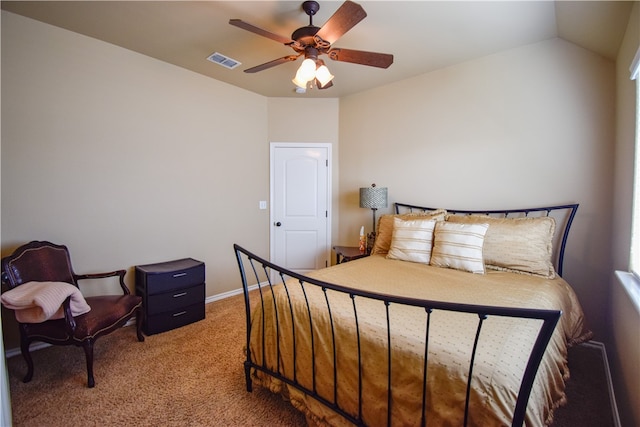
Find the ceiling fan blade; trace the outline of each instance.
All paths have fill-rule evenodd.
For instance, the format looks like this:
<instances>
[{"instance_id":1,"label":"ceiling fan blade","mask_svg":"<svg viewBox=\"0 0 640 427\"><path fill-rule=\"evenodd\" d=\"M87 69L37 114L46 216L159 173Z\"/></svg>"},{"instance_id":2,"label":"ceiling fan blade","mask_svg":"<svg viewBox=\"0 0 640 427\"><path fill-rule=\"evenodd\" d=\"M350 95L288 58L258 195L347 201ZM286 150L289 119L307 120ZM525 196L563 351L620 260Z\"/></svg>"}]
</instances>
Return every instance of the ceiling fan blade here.
<instances>
[{"instance_id":1,"label":"ceiling fan blade","mask_svg":"<svg viewBox=\"0 0 640 427\"><path fill-rule=\"evenodd\" d=\"M332 60L341 61L382 68L388 68L393 62L393 55L391 54L380 53L340 48L334 48L329 51L328 55Z\"/></svg>"},{"instance_id":2,"label":"ceiling fan blade","mask_svg":"<svg viewBox=\"0 0 640 427\"><path fill-rule=\"evenodd\" d=\"M330 44L332 44L363 19L367 16L365 10L358 4L351 1L347 0L338 9L329 19L316 34L315 36Z\"/></svg>"},{"instance_id":3,"label":"ceiling fan blade","mask_svg":"<svg viewBox=\"0 0 640 427\"><path fill-rule=\"evenodd\" d=\"M294 41L287 37L282 36L257 27L253 25L243 21L240 19L230 19L229 24L254 33L259 35L287 45L294 43Z\"/></svg>"},{"instance_id":4,"label":"ceiling fan blade","mask_svg":"<svg viewBox=\"0 0 640 427\"><path fill-rule=\"evenodd\" d=\"M296 60L300 55L290 55L280 58L276 59L260 65L244 70L245 73L255 73L284 63Z\"/></svg>"}]
</instances>

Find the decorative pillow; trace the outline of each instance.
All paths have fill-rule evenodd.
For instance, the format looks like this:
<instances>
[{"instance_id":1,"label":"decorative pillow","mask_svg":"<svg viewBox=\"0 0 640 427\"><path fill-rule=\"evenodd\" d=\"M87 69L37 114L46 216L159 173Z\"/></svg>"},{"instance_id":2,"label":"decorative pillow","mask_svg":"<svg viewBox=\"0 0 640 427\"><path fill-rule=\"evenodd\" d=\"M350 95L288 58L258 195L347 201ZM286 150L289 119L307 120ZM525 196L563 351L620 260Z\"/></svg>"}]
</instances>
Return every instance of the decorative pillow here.
<instances>
[{"instance_id":1,"label":"decorative pillow","mask_svg":"<svg viewBox=\"0 0 640 427\"><path fill-rule=\"evenodd\" d=\"M488 224L467 224L447 222L439 222L435 224L434 239L434 244L430 264L434 266L441 267L451 268L480 274L484 274L483 248L484 238L489 226Z\"/></svg>"},{"instance_id":2,"label":"decorative pillow","mask_svg":"<svg viewBox=\"0 0 640 427\"><path fill-rule=\"evenodd\" d=\"M442 209L438 209L433 211L401 214L390 214L381 216L378 221L376 237L374 245L372 250L372 254L387 254L390 248L393 230L393 218L399 218L404 220L419 219L434 219L438 221L444 221L446 214L446 210Z\"/></svg>"},{"instance_id":3,"label":"decorative pillow","mask_svg":"<svg viewBox=\"0 0 640 427\"><path fill-rule=\"evenodd\" d=\"M404 220L400 218L393 218L394 224L391 243L387 258L428 264L430 262L432 246L433 233L436 221L433 219L424 219Z\"/></svg>"},{"instance_id":4,"label":"decorative pillow","mask_svg":"<svg viewBox=\"0 0 640 427\"><path fill-rule=\"evenodd\" d=\"M489 269L514 272L551 278L557 276L552 263L553 251L553 238L555 231L555 219L550 217L496 218L482 215L448 215L447 221L453 223L463 223L467 224L480 223L489 223L489 229L485 235L484 253L485 266Z\"/></svg>"}]
</instances>

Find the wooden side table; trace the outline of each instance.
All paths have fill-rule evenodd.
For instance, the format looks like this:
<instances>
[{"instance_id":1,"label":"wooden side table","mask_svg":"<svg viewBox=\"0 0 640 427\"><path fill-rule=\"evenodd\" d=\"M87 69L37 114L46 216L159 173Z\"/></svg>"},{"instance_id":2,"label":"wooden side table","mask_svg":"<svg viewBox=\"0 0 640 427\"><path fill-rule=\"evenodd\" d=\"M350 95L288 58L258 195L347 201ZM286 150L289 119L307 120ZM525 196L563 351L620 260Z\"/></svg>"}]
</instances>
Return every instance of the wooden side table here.
<instances>
[{"instance_id":1,"label":"wooden side table","mask_svg":"<svg viewBox=\"0 0 640 427\"><path fill-rule=\"evenodd\" d=\"M334 246L333 248L336 253L336 264L339 264L343 262L346 262L365 257L369 255L366 251L360 251L359 247L345 246Z\"/></svg>"}]
</instances>

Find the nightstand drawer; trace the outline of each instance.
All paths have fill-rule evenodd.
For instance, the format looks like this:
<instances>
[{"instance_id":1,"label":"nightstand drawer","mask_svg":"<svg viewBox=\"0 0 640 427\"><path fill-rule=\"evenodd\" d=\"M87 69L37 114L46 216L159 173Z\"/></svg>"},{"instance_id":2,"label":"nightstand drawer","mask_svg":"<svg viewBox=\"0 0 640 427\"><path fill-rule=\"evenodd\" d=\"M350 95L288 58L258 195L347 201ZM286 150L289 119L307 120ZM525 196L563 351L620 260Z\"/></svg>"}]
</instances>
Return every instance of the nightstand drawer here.
<instances>
[{"instance_id":1,"label":"nightstand drawer","mask_svg":"<svg viewBox=\"0 0 640 427\"><path fill-rule=\"evenodd\" d=\"M168 262L154 264L142 265L136 267L136 284L145 288L148 295L158 294L185 287L202 283L205 281L205 266L203 262L195 260L191 258L187 258Z\"/></svg>"},{"instance_id":2,"label":"nightstand drawer","mask_svg":"<svg viewBox=\"0 0 640 427\"><path fill-rule=\"evenodd\" d=\"M201 282L201 284L191 287L179 289L166 293L150 295L147 301L147 312L149 316L168 311L172 311L201 302L205 300L205 284Z\"/></svg>"},{"instance_id":3,"label":"nightstand drawer","mask_svg":"<svg viewBox=\"0 0 640 427\"><path fill-rule=\"evenodd\" d=\"M195 304L175 310L152 315L147 317L147 321L144 325L144 332L148 335L159 333L183 326L201 320L205 318L205 306L204 301L199 303Z\"/></svg>"}]
</instances>

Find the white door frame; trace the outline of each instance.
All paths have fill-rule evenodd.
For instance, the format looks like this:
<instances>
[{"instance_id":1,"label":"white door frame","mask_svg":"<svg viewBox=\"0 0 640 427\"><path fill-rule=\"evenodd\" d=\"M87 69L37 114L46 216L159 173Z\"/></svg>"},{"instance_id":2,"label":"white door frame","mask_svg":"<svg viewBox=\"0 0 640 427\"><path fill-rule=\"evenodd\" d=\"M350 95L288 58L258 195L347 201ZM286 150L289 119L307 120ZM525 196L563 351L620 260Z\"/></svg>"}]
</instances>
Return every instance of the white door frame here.
<instances>
[{"instance_id":1,"label":"white door frame","mask_svg":"<svg viewBox=\"0 0 640 427\"><path fill-rule=\"evenodd\" d=\"M270 247L270 261L274 262L273 255L275 252L275 244L273 236L274 212L274 153L276 148L322 148L327 150L327 158L328 162L327 169L327 205L326 238L325 257L327 261L327 266L331 265L332 235L332 220L331 222L332 214L332 144L328 143L312 143L270 142L270 205L269 233Z\"/></svg>"}]
</instances>

